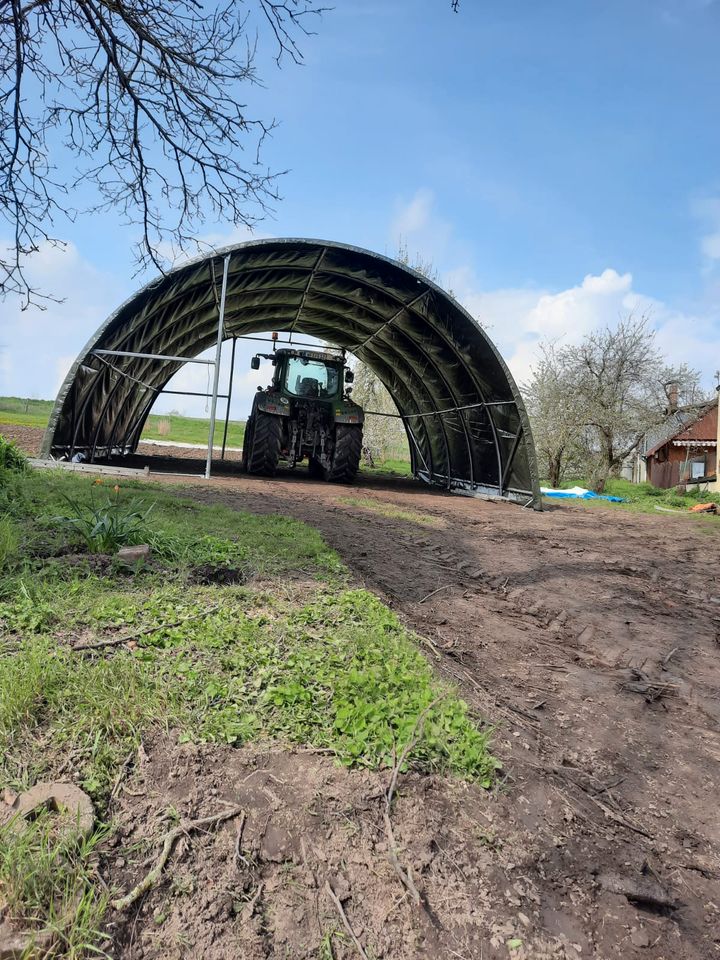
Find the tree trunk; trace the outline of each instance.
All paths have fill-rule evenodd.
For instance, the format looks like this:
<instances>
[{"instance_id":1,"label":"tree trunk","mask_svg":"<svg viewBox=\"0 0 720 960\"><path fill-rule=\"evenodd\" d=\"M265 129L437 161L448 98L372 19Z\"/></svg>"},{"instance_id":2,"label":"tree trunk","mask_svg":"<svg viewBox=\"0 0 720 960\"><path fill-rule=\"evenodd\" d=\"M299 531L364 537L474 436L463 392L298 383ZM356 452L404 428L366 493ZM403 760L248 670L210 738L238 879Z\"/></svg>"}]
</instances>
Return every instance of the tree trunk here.
<instances>
[{"instance_id":1,"label":"tree trunk","mask_svg":"<svg viewBox=\"0 0 720 960\"><path fill-rule=\"evenodd\" d=\"M601 453L598 465L593 477L592 488L596 493L603 493L608 478L612 470L616 460L613 447L613 436L602 430L600 434Z\"/></svg>"},{"instance_id":2,"label":"tree trunk","mask_svg":"<svg viewBox=\"0 0 720 960\"><path fill-rule=\"evenodd\" d=\"M552 456L548 456L548 479L550 488L554 489L558 488L561 478L562 456L562 452L559 452Z\"/></svg>"}]
</instances>

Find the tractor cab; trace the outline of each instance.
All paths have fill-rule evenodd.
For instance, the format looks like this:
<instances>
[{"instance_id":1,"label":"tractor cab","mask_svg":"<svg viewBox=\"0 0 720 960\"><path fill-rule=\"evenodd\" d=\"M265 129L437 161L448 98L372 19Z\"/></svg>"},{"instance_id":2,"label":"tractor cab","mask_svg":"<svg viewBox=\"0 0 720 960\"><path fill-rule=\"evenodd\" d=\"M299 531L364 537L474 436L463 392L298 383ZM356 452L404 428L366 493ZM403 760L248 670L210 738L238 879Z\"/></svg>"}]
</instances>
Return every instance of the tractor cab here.
<instances>
[{"instance_id":1,"label":"tractor cab","mask_svg":"<svg viewBox=\"0 0 720 960\"><path fill-rule=\"evenodd\" d=\"M332 400L342 396L345 384L350 384L354 380L352 370L346 369L343 355L324 351L315 351L280 348L272 354L259 354L254 357L251 364L254 369L259 369L260 357L271 360L275 368L271 388L289 398L303 398L319 400Z\"/></svg>"}]
</instances>

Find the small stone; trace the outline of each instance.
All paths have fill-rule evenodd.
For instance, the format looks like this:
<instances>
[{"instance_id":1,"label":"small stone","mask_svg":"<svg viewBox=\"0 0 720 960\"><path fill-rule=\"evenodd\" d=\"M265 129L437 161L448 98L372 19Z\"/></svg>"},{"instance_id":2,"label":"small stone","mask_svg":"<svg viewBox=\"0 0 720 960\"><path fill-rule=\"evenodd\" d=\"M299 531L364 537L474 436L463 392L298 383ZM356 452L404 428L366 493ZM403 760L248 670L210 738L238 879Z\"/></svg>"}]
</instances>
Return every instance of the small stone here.
<instances>
[{"instance_id":1,"label":"small stone","mask_svg":"<svg viewBox=\"0 0 720 960\"><path fill-rule=\"evenodd\" d=\"M0 960L21 960L21 958L30 957L47 956L55 938L54 932L19 930L11 928L9 924L0 924Z\"/></svg>"},{"instance_id":2,"label":"small stone","mask_svg":"<svg viewBox=\"0 0 720 960\"><path fill-rule=\"evenodd\" d=\"M45 783L41 782L18 796L13 809L26 818L39 808L46 808L52 811L66 813L72 820L73 827L77 827L80 834L88 838L94 827L95 817L92 802L86 793L72 784L61 782Z\"/></svg>"},{"instance_id":3,"label":"small stone","mask_svg":"<svg viewBox=\"0 0 720 960\"><path fill-rule=\"evenodd\" d=\"M134 568L147 562L151 554L151 548L147 543L138 545L121 547L116 554L117 560L124 565Z\"/></svg>"},{"instance_id":4,"label":"small stone","mask_svg":"<svg viewBox=\"0 0 720 960\"><path fill-rule=\"evenodd\" d=\"M648 947L650 944L650 939L646 930L642 928L633 928L630 935L630 939L634 946L641 947Z\"/></svg>"}]
</instances>

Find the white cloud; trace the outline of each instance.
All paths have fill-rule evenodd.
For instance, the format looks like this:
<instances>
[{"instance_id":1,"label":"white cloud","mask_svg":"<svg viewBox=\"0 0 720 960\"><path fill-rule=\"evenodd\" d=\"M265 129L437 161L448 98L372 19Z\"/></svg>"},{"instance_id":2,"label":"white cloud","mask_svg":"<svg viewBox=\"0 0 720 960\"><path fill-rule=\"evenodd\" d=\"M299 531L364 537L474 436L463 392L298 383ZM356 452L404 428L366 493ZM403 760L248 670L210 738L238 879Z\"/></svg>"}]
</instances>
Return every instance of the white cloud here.
<instances>
[{"instance_id":1,"label":"white cloud","mask_svg":"<svg viewBox=\"0 0 720 960\"><path fill-rule=\"evenodd\" d=\"M434 197L433 192L426 188L422 188L417 190L410 201L399 201L396 206L396 211L390 227L391 237L414 235L426 228L430 221Z\"/></svg>"},{"instance_id":2,"label":"white cloud","mask_svg":"<svg viewBox=\"0 0 720 960\"><path fill-rule=\"evenodd\" d=\"M474 285L472 272L467 269L453 272L450 276L456 296L483 325L506 361L517 382L524 383L538 355L538 346L542 339L554 339L568 344L577 342L586 334L599 327L615 325L619 319L631 313L647 315L656 331L658 346L672 363L686 362L702 371L707 388L711 385L717 362L718 326L712 314L689 313L676 309L633 289L632 275L609 268L597 275L588 275L576 286L556 292L534 289L511 289L484 291Z\"/></svg>"},{"instance_id":3,"label":"white cloud","mask_svg":"<svg viewBox=\"0 0 720 960\"><path fill-rule=\"evenodd\" d=\"M8 300L0 306L0 348L2 355L0 366L0 394L53 398L75 358L97 327L123 301L125 294L116 278L97 269L71 243L63 249L46 244L28 261L27 278L33 286L63 302L57 303L48 301L44 310L32 306L23 311L17 301Z\"/></svg>"},{"instance_id":4,"label":"white cloud","mask_svg":"<svg viewBox=\"0 0 720 960\"><path fill-rule=\"evenodd\" d=\"M701 250L704 256L710 260L720 260L720 231L718 232L706 235L701 240Z\"/></svg>"},{"instance_id":5,"label":"white cloud","mask_svg":"<svg viewBox=\"0 0 720 960\"><path fill-rule=\"evenodd\" d=\"M451 250L453 235L452 225L437 214L435 207L435 196L431 190L423 187L417 190L410 200L398 200L395 205L395 211L388 230L388 242L390 249L390 256L396 257L401 247L405 247L412 263L417 257L423 262L433 266L448 258L451 253L457 258L458 250Z\"/></svg>"}]
</instances>

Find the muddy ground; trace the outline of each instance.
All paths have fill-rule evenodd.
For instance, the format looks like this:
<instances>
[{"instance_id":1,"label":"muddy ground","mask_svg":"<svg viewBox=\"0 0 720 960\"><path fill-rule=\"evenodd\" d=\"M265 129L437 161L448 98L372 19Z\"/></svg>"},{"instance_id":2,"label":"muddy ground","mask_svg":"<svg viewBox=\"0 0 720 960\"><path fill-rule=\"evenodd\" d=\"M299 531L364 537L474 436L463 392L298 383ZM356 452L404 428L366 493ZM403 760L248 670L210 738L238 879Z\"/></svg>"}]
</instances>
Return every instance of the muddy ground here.
<instances>
[{"instance_id":1,"label":"muddy ground","mask_svg":"<svg viewBox=\"0 0 720 960\"><path fill-rule=\"evenodd\" d=\"M394 818L423 902L415 908L389 863L381 809L388 775L339 771L329 758L301 751L200 749L153 743L128 789L141 794L139 807L123 794L117 811L128 832L157 837L162 832L154 818L172 802L192 817L213 814L217 798L238 803L250 812L239 844L230 825L189 843L174 869L193 884L194 895L172 898L165 887L146 899L131 931L118 928L122 957L322 957L322 930L344 925L325 884L333 885L353 930L369 957L573 957L695 960L720 957L720 519L633 514L615 508L565 504L542 512L432 492L410 481L363 480L357 487L335 487L311 481L299 473L271 481L227 475L192 487L193 498L253 512L290 514L317 527L362 584L380 594L424 639L425 650L440 674L455 681L477 712L498 722L493 748L504 764L504 782L492 793L435 778L401 777ZM334 937L329 957L360 956L348 937ZM267 789L249 797L247 783L257 779ZM398 508L414 517L387 516Z\"/></svg>"}]
</instances>

